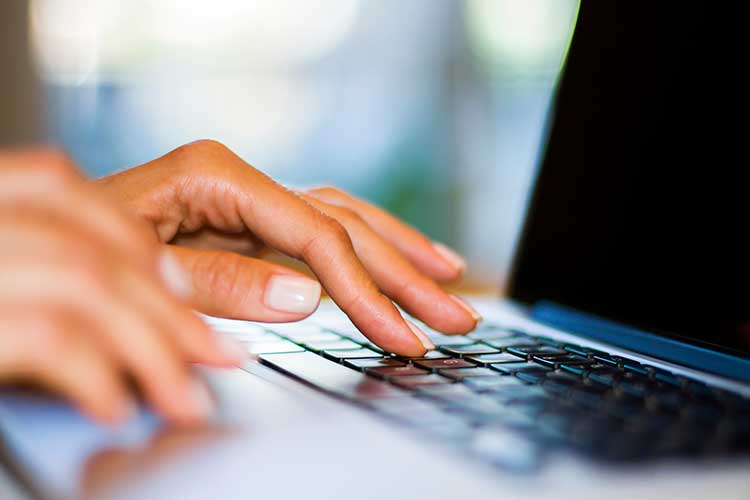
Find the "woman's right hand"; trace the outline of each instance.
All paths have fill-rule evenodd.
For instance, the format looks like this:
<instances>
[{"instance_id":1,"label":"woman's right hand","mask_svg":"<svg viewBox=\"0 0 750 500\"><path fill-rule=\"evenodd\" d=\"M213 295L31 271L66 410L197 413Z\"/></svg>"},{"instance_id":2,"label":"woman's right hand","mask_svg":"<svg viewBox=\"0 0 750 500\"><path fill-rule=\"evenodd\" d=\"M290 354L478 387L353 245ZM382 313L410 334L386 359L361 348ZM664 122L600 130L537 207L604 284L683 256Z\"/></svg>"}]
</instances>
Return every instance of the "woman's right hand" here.
<instances>
[{"instance_id":1,"label":"woman's right hand","mask_svg":"<svg viewBox=\"0 0 750 500\"><path fill-rule=\"evenodd\" d=\"M134 399L129 381L133 380L149 404L166 419L180 423L198 422L210 414L213 404L205 385L191 371L190 362L227 366L242 364L246 357L243 348L211 332L180 298L189 295L189 284L177 262L159 252L161 247L153 231L100 196L93 187L86 184L66 156L51 151L21 151L0 154L0 382L32 382L72 400L84 413L103 423L121 423L134 409Z\"/></svg>"}]
</instances>

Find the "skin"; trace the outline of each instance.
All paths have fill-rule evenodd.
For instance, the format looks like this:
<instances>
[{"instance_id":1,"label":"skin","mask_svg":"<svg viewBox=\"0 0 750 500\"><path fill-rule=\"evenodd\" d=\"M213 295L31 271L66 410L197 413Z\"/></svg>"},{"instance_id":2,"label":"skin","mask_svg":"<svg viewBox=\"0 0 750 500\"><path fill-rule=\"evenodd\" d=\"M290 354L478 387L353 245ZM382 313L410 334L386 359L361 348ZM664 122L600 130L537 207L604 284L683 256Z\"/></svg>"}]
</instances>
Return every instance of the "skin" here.
<instances>
[{"instance_id":1,"label":"skin","mask_svg":"<svg viewBox=\"0 0 750 500\"><path fill-rule=\"evenodd\" d=\"M390 352L412 356L422 355L427 348L400 314L394 303L435 329L449 334L464 334L474 329L480 316L436 284L458 278L463 267L442 254L425 236L378 208L330 186L297 193L284 188L215 141L200 141L182 146L154 161L93 182L84 181L66 157L54 152L21 152L0 154L0 345L0 381L31 381L70 399L92 417L105 423L126 419L132 405L131 379L156 411L172 422L196 422L205 417L210 403L198 378L191 373L190 362L232 367L244 361L191 313L191 308L222 317L272 322L296 321L310 314L283 312L268 307L263 298L270 281L277 275L305 276L289 268L259 259L271 249L305 263L333 299L368 338ZM186 279L187 286L175 291L174 280L159 278L165 257Z\"/></svg>"}]
</instances>

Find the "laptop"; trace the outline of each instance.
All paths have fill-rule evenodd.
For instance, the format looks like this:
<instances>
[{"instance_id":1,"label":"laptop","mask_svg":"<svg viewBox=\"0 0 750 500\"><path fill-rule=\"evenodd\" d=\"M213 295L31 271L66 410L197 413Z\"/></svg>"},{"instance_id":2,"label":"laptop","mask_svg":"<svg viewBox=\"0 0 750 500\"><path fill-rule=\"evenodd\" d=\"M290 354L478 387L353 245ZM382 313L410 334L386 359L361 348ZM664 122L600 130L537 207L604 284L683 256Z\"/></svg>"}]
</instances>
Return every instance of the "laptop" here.
<instances>
[{"instance_id":1,"label":"laptop","mask_svg":"<svg viewBox=\"0 0 750 500\"><path fill-rule=\"evenodd\" d=\"M62 403L23 393L1 393L0 408L6 495L25 497L158 498L551 498L750 498L750 310L747 299L746 205L735 191L741 184L735 166L743 148L730 119L739 99L724 65L740 47L725 43L721 24L706 1L669 6L648 2L583 2L549 122L546 142L506 297L468 297L486 320L469 336L447 336L428 330L437 348L418 360L393 356L372 345L330 301L307 320L289 324L263 324L206 317L216 330L239 339L259 358L240 370L203 370L222 409L215 422L202 429L166 429L146 410L117 432L96 428Z\"/></svg>"}]
</instances>

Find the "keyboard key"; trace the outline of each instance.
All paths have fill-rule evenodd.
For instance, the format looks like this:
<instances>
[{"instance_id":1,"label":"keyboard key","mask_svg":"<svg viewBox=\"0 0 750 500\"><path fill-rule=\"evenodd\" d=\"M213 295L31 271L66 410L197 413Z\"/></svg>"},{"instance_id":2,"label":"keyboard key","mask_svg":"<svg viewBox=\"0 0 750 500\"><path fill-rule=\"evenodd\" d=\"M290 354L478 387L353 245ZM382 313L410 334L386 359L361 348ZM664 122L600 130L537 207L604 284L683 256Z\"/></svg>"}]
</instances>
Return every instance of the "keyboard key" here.
<instances>
[{"instance_id":1,"label":"keyboard key","mask_svg":"<svg viewBox=\"0 0 750 500\"><path fill-rule=\"evenodd\" d=\"M341 339L343 340L331 341L319 341L305 342L303 345L309 349L315 351L345 350L353 350L362 348L361 345L351 341Z\"/></svg>"},{"instance_id":2,"label":"keyboard key","mask_svg":"<svg viewBox=\"0 0 750 500\"><path fill-rule=\"evenodd\" d=\"M463 359L457 358L443 358L445 359L422 360L418 359L413 361L414 364L420 367L428 370L432 370L450 368L467 368L474 367L474 364Z\"/></svg>"},{"instance_id":3,"label":"keyboard key","mask_svg":"<svg viewBox=\"0 0 750 500\"><path fill-rule=\"evenodd\" d=\"M516 363L506 363L490 365L490 368L501 373L512 375L521 371L540 372L546 372L548 370L538 364L520 361Z\"/></svg>"},{"instance_id":4,"label":"keyboard key","mask_svg":"<svg viewBox=\"0 0 750 500\"><path fill-rule=\"evenodd\" d=\"M291 333L284 336L286 337L294 342L300 343L322 341L328 341L326 342L342 340L340 336L332 332L320 331L315 332Z\"/></svg>"},{"instance_id":5,"label":"keyboard key","mask_svg":"<svg viewBox=\"0 0 750 500\"><path fill-rule=\"evenodd\" d=\"M402 366L386 366L369 368L365 369L366 373L381 378L387 378L397 376L410 376L425 375L429 373L427 370L422 369L410 364Z\"/></svg>"},{"instance_id":6,"label":"keyboard key","mask_svg":"<svg viewBox=\"0 0 750 500\"><path fill-rule=\"evenodd\" d=\"M539 345L541 346L534 346L526 347L520 346L507 348L506 351L511 354L527 359L530 359L535 356L546 356L544 357L563 356L569 353L567 351L550 346Z\"/></svg>"},{"instance_id":7,"label":"keyboard key","mask_svg":"<svg viewBox=\"0 0 750 500\"><path fill-rule=\"evenodd\" d=\"M506 339L487 340L483 342L487 343L487 344L498 349L504 349L509 347L532 346L536 346L541 345L530 337L526 336L520 336Z\"/></svg>"},{"instance_id":8,"label":"keyboard key","mask_svg":"<svg viewBox=\"0 0 750 500\"><path fill-rule=\"evenodd\" d=\"M454 380L460 381L470 377L499 377L500 375L496 372L488 368L476 367L470 368L443 369L438 371L439 374Z\"/></svg>"},{"instance_id":9,"label":"keyboard key","mask_svg":"<svg viewBox=\"0 0 750 500\"><path fill-rule=\"evenodd\" d=\"M605 355L607 354L605 352L595 349L581 346L573 344L566 344L562 347L566 350L574 354L580 355L580 356L593 358L593 356L598 354Z\"/></svg>"},{"instance_id":10,"label":"keyboard key","mask_svg":"<svg viewBox=\"0 0 750 500\"><path fill-rule=\"evenodd\" d=\"M352 399L366 399L389 394L394 394L394 388L385 383L373 379L364 374L336 363L310 352L297 352L295 353L273 354L261 354L259 357L263 363L322 390L340 396Z\"/></svg>"},{"instance_id":11,"label":"keyboard key","mask_svg":"<svg viewBox=\"0 0 750 500\"><path fill-rule=\"evenodd\" d=\"M603 368L612 368L610 367L599 363L595 363L588 365L571 364L561 363L559 368L570 373L583 377L589 373Z\"/></svg>"},{"instance_id":12,"label":"keyboard key","mask_svg":"<svg viewBox=\"0 0 750 500\"><path fill-rule=\"evenodd\" d=\"M465 356L465 359L479 365L483 366L487 366L496 363L518 362L518 357L511 354L505 353L495 353L493 354L487 354L479 355Z\"/></svg>"},{"instance_id":13,"label":"keyboard key","mask_svg":"<svg viewBox=\"0 0 750 500\"><path fill-rule=\"evenodd\" d=\"M279 353L292 353L305 351L303 348L291 342L283 340L272 342L244 343L244 344L249 352L256 355L262 354Z\"/></svg>"},{"instance_id":14,"label":"keyboard key","mask_svg":"<svg viewBox=\"0 0 750 500\"><path fill-rule=\"evenodd\" d=\"M422 386L440 384L446 384L453 383L453 380L434 374L428 374L430 375L402 376L397 376L388 379L391 383L408 390L412 390Z\"/></svg>"},{"instance_id":15,"label":"keyboard key","mask_svg":"<svg viewBox=\"0 0 750 500\"><path fill-rule=\"evenodd\" d=\"M329 350L323 351L323 355L333 360L338 360L360 358L381 358L383 357L382 353L376 352L370 349L362 348L363 349L347 350Z\"/></svg>"},{"instance_id":16,"label":"keyboard key","mask_svg":"<svg viewBox=\"0 0 750 500\"><path fill-rule=\"evenodd\" d=\"M537 370L524 370L515 372L515 376L526 382L530 383L535 384L541 383L545 378L548 370L544 368Z\"/></svg>"},{"instance_id":17,"label":"keyboard key","mask_svg":"<svg viewBox=\"0 0 750 500\"><path fill-rule=\"evenodd\" d=\"M439 347L446 346L457 346L470 345L474 343L475 341L471 339L464 336L458 335L433 335L429 335L434 344Z\"/></svg>"},{"instance_id":18,"label":"keyboard key","mask_svg":"<svg viewBox=\"0 0 750 500\"><path fill-rule=\"evenodd\" d=\"M476 344L457 346L441 346L441 351L457 356L476 355L496 353L501 352L497 349L481 343L476 343Z\"/></svg>"},{"instance_id":19,"label":"keyboard key","mask_svg":"<svg viewBox=\"0 0 750 500\"><path fill-rule=\"evenodd\" d=\"M479 329L467 335L467 337L477 340L505 339L517 336L517 334L511 331L503 329L497 328L488 328L486 329Z\"/></svg>"},{"instance_id":20,"label":"keyboard key","mask_svg":"<svg viewBox=\"0 0 750 500\"><path fill-rule=\"evenodd\" d=\"M587 358L581 356L570 354L555 356L533 356L531 360L536 363L538 363L549 368L558 369L562 363L570 365L589 365L593 364L593 361Z\"/></svg>"},{"instance_id":21,"label":"keyboard key","mask_svg":"<svg viewBox=\"0 0 750 500\"><path fill-rule=\"evenodd\" d=\"M343 363L353 369L363 370L367 368L372 368L390 366L404 366L407 364L392 357L381 357L378 358L345 359Z\"/></svg>"}]
</instances>

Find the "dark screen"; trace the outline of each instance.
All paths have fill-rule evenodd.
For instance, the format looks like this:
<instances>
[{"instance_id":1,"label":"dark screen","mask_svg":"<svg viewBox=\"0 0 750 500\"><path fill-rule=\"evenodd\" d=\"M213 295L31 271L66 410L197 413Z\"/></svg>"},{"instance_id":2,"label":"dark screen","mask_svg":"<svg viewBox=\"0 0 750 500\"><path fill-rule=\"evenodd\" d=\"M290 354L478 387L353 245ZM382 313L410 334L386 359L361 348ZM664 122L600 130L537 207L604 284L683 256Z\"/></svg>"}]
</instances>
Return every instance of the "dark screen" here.
<instances>
[{"instance_id":1,"label":"dark screen","mask_svg":"<svg viewBox=\"0 0 750 500\"><path fill-rule=\"evenodd\" d=\"M710 2L583 1L553 112L548 142L514 267L510 295L523 302L550 301L650 331L750 357L750 323L747 261L750 257L748 209L747 156L746 76L742 76L748 58L732 19L740 15Z\"/></svg>"}]
</instances>

